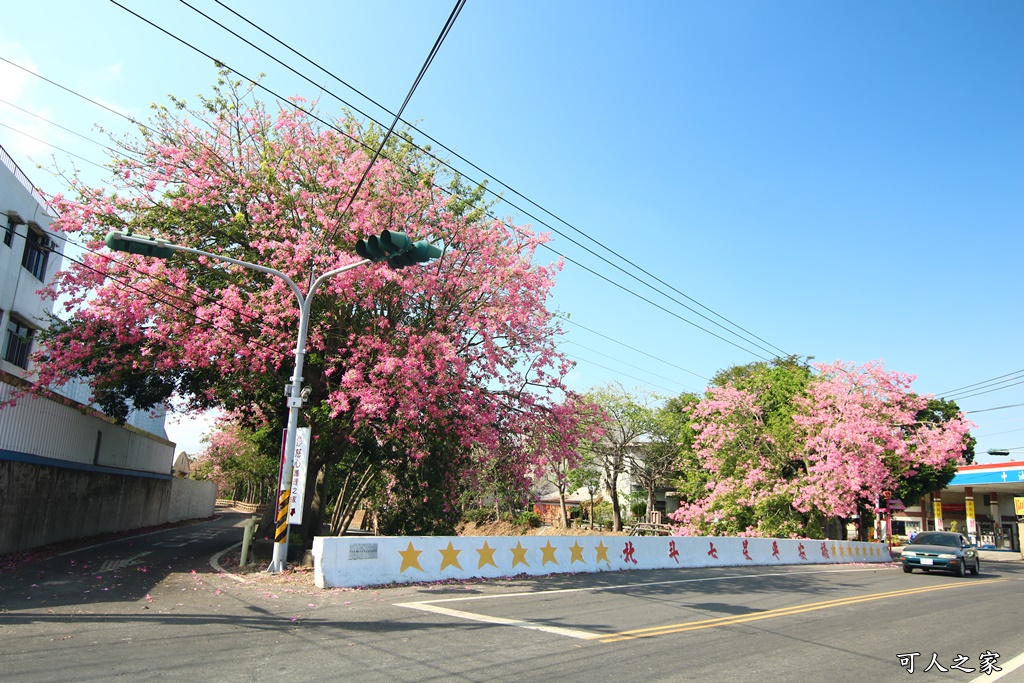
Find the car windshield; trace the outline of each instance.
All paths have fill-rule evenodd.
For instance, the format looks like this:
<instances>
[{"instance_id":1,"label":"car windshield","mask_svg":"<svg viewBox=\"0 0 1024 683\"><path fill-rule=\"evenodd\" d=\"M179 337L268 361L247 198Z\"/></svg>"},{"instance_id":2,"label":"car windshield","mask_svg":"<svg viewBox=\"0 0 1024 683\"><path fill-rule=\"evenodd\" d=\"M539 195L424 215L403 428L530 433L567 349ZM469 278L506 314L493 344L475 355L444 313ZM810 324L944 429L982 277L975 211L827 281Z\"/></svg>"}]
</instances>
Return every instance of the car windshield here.
<instances>
[{"instance_id":1,"label":"car windshield","mask_svg":"<svg viewBox=\"0 0 1024 683\"><path fill-rule=\"evenodd\" d=\"M922 533L917 536L913 543L920 545L936 545L954 547L960 547L960 542L959 537L953 534L937 533Z\"/></svg>"}]
</instances>

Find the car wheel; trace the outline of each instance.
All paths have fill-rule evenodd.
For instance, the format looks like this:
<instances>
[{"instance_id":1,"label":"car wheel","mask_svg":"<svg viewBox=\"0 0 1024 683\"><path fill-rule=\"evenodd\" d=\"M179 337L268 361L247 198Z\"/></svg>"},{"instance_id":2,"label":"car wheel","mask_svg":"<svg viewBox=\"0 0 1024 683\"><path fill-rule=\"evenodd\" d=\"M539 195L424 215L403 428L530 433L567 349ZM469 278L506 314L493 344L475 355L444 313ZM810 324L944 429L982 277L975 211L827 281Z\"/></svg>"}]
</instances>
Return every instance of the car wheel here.
<instances>
[{"instance_id":1,"label":"car wheel","mask_svg":"<svg viewBox=\"0 0 1024 683\"><path fill-rule=\"evenodd\" d=\"M966 573L964 562L961 561L957 564L955 572L954 572L956 576L961 577L965 577Z\"/></svg>"},{"instance_id":2,"label":"car wheel","mask_svg":"<svg viewBox=\"0 0 1024 683\"><path fill-rule=\"evenodd\" d=\"M902 568L904 573L912 573L913 569L911 566L905 565Z\"/></svg>"},{"instance_id":3,"label":"car wheel","mask_svg":"<svg viewBox=\"0 0 1024 683\"><path fill-rule=\"evenodd\" d=\"M974 567L970 569L970 573L974 576L979 575L980 571L980 559L976 557Z\"/></svg>"}]
</instances>

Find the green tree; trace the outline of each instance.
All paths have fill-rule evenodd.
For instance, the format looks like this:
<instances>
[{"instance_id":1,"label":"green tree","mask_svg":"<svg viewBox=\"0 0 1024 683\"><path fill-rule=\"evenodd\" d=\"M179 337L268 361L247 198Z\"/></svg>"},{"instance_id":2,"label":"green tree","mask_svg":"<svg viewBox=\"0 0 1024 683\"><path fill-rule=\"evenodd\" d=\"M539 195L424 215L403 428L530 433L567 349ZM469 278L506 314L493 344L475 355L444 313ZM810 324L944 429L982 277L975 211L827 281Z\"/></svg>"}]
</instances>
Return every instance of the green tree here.
<instances>
[{"instance_id":1,"label":"green tree","mask_svg":"<svg viewBox=\"0 0 1024 683\"><path fill-rule=\"evenodd\" d=\"M590 529L594 529L594 520L595 496L600 491L602 479L602 471L596 460L595 454L592 450L588 449L577 465L569 470L568 475L569 485L572 490L586 489L589 497L588 517Z\"/></svg>"},{"instance_id":2,"label":"green tree","mask_svg":"<svg viewBox=\"0 0 1024 683\"><path fill-rule=\"evenodd\" d=\"M637 399L616 382L587 392L585 399L599 407L604 416L600 424L603 434L600 438L589 441L586 445L603 472L603 483L609 494L613 515L613 530L618 531L622 530L622 514L618 492L619 480L628 470L630 459L634 453L642 449L649 442L655 427L654 412L650 405L654 396L643 392Z\"/></svg>"}]
</instances>

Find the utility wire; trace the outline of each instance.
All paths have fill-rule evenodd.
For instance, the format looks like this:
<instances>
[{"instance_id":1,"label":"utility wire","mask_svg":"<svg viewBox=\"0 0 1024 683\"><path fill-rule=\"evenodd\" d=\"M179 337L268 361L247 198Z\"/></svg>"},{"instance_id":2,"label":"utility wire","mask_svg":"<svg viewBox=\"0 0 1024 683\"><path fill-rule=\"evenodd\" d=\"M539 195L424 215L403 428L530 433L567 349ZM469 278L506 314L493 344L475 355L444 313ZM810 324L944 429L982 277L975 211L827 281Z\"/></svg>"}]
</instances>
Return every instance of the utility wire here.
<instances>
[{"instance_id":1,"label":"utility wire","mask_svg":"<svg viewBox=\"0 0 1024 683\"><path fill-rule=\"evenodd\" d=\"M624 269L593 250L554 227L525 209L489 190L485 186L484 190L535 221L543 225L570 242L624 274L725 331L730 334L740 338L745 342L753 345L772 356L777 355L769 349L744 337L668 294L655 287L648 281ZM462 157L442 144L438 142L439 145L486 175L555 218L576 232L632 266L654 280L664 285L730 324L759 340L764 341L760 338L671 286L606 246L539 205ZM331 96L350 107L362 115L382 125L380 122L352 105L338 95L318 84L308 77L238 34L232 30L196 8L184 0L178 0L194 11L242 41L312 85L322 89ZM272 94L280 100L289 101L249 78L232 67L219 60L215 59L205 52L178 36L133 12L125 8L114 0L110 0L116 5L186 46L214 61ZM480 186L480 182L463 173L424 148L412 143L420 150L439 163L460 174L468 180ZM336 76L300 54L305 59L319 68L334 79L347 86L345 82ZM290 105L316 118L327 125L334 127L333 125L320 119L308 111L291 102ZM734 346L765 360L770 360L766 357L734 344ZM391 113L388 109L368 98L376 105L386 112ZM789 355L771 343L765 342L785 355ZM432 138L413 126L409 127L437 142ZM264 30L252 24L255 28L266 33ZM706 330L702 326L696 325L698 329ZM718 339L723 339L720 335L714 334ZM281 42L269 34L272 39ZM225 6L232 13L239 15Z\"/></svg>"},{"instance_id":2,"label":"utility wire","mask_svg":"<svg viewBox=\"0 0 1024 683\"><path fill-rule=\"evenodd\" d=\"M562 354L568 357L609 371L634 380L663 390L672 394L676 393L674 390L628 374L586 359L584 359L574 355L566 353L563 350Z\"/></svg>"},{"instance_id":3,"label":"utility wire","mask_svg":"<svg viewBox=\"0 0 1024 683\"><path fill-rule=\"evenodd\" d=\"M105 170L110 170L106 167L79 155L64 149L37 137L16 128L0 122L0 127L6 128L16 133L28 138L44 144L63 153Z\"/></svg>"},{"instance_id":4,"label":"utility wire","mask_svg":"<svg viewBox=\"0 0 1024 683\"><path fill-rule=\"evenodd\" d=\"M1013 404L991 408L978 410L968 411L964 411L964 414L973 414L977 413L994 411L1024 406L1024 403L1020 403L1016 404Z\"/></svg>"},{"instance_id":5,"label":"utility wire","mask_svg":"<svg viewBox=\"0 0 1024 683\"><path fill-rule=\"evenodd\" d=\"M358 193L387 142L400 120L401 116L444 41L467 0L457 0L456 4L429 53L391 124L362 175L339 218L346 216ZM329 241L333 234L327 234L322 243ZM313 273L311 271L310 284L312 284ZM191 8L185 0L180 0Z\"/></svg>"},{"instance_id":6,"label":"utility wire","mask_svg":"<svg viewBox=\"0 0 1024 683\"><path fill-rule=\"evenodd\" d=\"M710 382L711 380L692 371L636 348L602 333L587 327L565 316L557 316L562 320L598 336L602 337L619 345L677 369L687 373L705 381Z\"/></svg>"},{"instance_id":7,"label":"utility wire","mask_svg":"<svg viewBox=\"0 0 1024 683\"><path fill-rule=\"evenodd\" d=\"M769 358L742 346L678 314L597 272L574 259L546 245L541 246L569 262L599 278L648 303L666 313L745 352L767 361ZM119 4L114 0L110 1L146 23L194 50L211 60L227 68L270 94L281 101L288 102L286 98L227 65L145 18ZM153 130L132 118L114 110L53 81L26 69L22 69L29 73L35 75L52 84L83 99L114 113L148 130ZM360 140L350 135L330 122L299 106L292 104L292 106L324 124L369 150L372 149ZM612 264L602 257L594 254L603 260L633 278L643 282L633 275ZM453 196L453 193L446 188L435 185L441 191ZM501 220L489 213L496 220ZM577 244L573 239L567 238ZM734 333L726 329L730 334Z\"/></svg>"},{"instance_id":8,"label":"utility wire","mask_svg":"<svg viewBox=\"0 0 1024 683\"><path fill-rule=\"evenodd\" d=\"M112 148L83 134L77 132L40 115L1 98L0 103L4 104L20 111L28 115L36 118L46 123L61 129L67 132L91 143L99 146L109 151L117 151Z\"/></svg>"},{"instance_id":9,"label":"utility wire","mask_svg":"<svg viewBox=\"0 0 1024 683\"><path fill-rule=\"evenodd\" d=\"M129 121L148 131L153 132L149 127L130 116L114 109L93 99L89 98L74 91L67 87L49 79L14 62L1 56L0 59L4 62L15 67L75 96L83 99L97 106Z\"/></svg>"},{"instance_id":10,"label":"utility wire","mask_svg":"<svg viewBox=\"0 0 1024 683\"><path fill-rule=\"evenodd\" d=\"M984 389L997 390L1004 387L998 387L997 384L1007 384L1013 380L1021 379L1024 370L1019 370L987 380L963 387L957 390L947 392L942 396L955 400L957 395L963 394Z\"/></svg>"},{"instance_id":11,"label":"utility wire","mask_svg":"<svg viewBox=\"0 0 1024 683\"><path fill-rule=\"evenodd\" d=\"M240 318L249 322L256 322L259 318L255 315L247 311L237 309L231 306L226 305L221 301L214 298L212 294L200 291L196 291L205 301L237 314ZM693 372L635 348L631 347L600 333L565 318L561 318L581 328L608 339L656 360L694 375L700 377ZM73 245L85 251L98 255L105 255L102 253L90 248L84 244L68 237L65 232L52 233L59 239L63 240L65 244ZM150 273L146 273L136 268L131 268L145 277L157 280L181 291L181 288L167 278L161 278ZM61 252L61 256L69 261L76 263L94 272L100 272L81 261L72 257L69 254ZM172 308L181 312L193 315L196 319L202 322L207 322L199 315L193 312L191 313L180 307L171 305L165 300L156 299L156 300L167 304ZM249 340L249 338L242 337L238 334L222 328L214 328L242 339ZM192 305L196 303L186 298L175 296L174 298L184 303ZM608 357L607 355L584 346L575 342L569 342L575 344L580 347ZM620 371L612 370L612 371L627 377L640 381L644 381L629 375ZM623 362L623 364L646 372L650 372L642 368ZM84 136L80 136L90 141L102 146L101 144ZM258 342L256 343L270 350L277 351ZM689 389L684 383L678 383L680 386ZM136 291L145 294L142 290L132 287ZM124 261L118 261L122 265L127 265ZM664 387L659 387L668 391L672 391ZM585 362L591 362L584 359L579 359ZM15 235L18 235L17 231L13 231ZM114 276L108 276L116 280ZM6 215L3 211L0 214ZM25 110L28 114L32 113ZM69 129L68 132L74 132ZM606 366L598 366L603 368Z\"/></svg>"},{"instance_id":12,"label":"utility wire","mask_svg":"<svg viewBox=\"0 0 1024 683\"><path fill-rule=\"evenodd\" d=\"M1010 384L1006 384L1005 386L995 387L984 390L982 390L964 395L960 395L950 400L954 400L958 401L998 391L1019 385L1024 384L1024 378L1020 381L1014 382Z\"/></svg>"},{"instance_id":13,"label":"utility wire","mask_svg":"<svg viewBox=\"0 0 1024 683\"><path fill-rule=\"evenodd\" d=\"M668 288L750 336L774 348L784 356L791 355L689 296L568 222L558 215L524 195L515 188L480 167L454 150L409 122L402 120L405 125L457 158L547 214L563 225L625 262L645 275ZM388 108L354 87L334 73L289 45L219 0L213 0L216 4L334 80L356 93L388 114L392 113ZM179 0L214 24L313 85L317 85L312 80L234 31L191 5L184 0ZM488 189L490 193L556 232L561 233L541 219L537 218ZM325 92L371 120L375 120L336 94L324 88ZM417 144L416 147L452 170L456 169Z\"/></svg>"},{"instance_id":14,"label":"utility wire","mask_svg":"<svg viewBox=\"0 0 1024 683\"><path fill-rule=\"evenodd\" d=\"M619 358L609 355L586 346L572 340L565 340L560 346L567 344L572 344L592 353L608 358L628 367L653 375L658 375L656 373L644 368L623 361ZM677 384L687 390L694 391L692 388L680 382L677 382L668 378L664 378Z\"/></svg>"}]
</instances>

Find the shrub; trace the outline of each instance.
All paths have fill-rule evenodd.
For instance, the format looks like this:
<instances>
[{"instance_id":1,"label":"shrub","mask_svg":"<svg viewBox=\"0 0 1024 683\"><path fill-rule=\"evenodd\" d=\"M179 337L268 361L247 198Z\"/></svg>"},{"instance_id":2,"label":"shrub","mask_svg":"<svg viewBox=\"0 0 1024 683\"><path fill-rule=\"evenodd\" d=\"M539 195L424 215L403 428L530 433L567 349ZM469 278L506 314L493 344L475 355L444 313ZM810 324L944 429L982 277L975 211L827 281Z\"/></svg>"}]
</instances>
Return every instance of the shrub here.
<instances>
[{"instance_id":1,"label":"shrub","mask_svg":"<svg viewBox=\"0 0 1024 683\"><path fill-rule=\"evenodd\" d=\"M462 516L462 520L467 523L472 523L481 524L496 521L495 512L492 508L474 508L463 511Z\"/></svg>"},{"instance_id":2,"label":"shrub","mask_svg":"<svg viewBox=\"0 0 1024 683\"><path fill-rule=\"evenodd\" d=\"M542 518L537 514L531 511L524 511L516 518L515 523L519 526L526 528L539 528L542 524Z\"/></svg>"}]
</instances>

